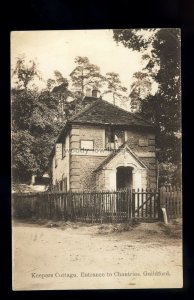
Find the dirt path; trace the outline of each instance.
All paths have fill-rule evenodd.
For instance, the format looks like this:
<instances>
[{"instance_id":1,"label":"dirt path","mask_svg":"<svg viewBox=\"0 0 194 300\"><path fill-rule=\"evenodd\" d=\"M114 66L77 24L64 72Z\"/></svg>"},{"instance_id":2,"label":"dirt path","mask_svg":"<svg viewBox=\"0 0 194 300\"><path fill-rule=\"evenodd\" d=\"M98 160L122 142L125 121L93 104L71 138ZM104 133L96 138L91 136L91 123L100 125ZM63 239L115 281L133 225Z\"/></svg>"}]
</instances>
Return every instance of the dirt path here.
<instances>
[{"instance_id":1,"label":"dirt path","mask_svg":"<svg viewBox=\"0 0 194 300\"><path fill-rule=\"evenodd\" d=\"M13 290L63 289L134 288L182 287L182 248L181 239L170 237L168 230L156 224L143 223L128 231L120 232L111 225L94 225L90 226L86 225L64 224L66 225L57 224L58 228L50 224L41 225L22 223L15 223L13 227Z\"/></svg>"}]
</instances>

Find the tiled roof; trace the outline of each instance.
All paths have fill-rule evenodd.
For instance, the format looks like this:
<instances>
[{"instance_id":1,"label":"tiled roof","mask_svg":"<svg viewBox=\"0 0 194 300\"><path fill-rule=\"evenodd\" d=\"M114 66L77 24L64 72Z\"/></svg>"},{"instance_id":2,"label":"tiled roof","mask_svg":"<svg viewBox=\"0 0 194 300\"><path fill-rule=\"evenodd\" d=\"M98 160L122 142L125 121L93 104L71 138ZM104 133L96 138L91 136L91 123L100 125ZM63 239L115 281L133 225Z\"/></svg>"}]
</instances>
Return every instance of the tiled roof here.
<instances>
[{"instance_id":1,"label":"tiled roof","mask_svg":"<svg viewBox=\"0 0 194 300\"><path fill-rule=\"evenodd\" d=\"M134 126L153 127L153 124L142 118L136 115L118 107L104 100L100 99L98 99L91 104L87 108L80 112L69 120L68 123L84 124L117 125L124 125L128 126L129 125Z\"/></svg>"}]
</instances>

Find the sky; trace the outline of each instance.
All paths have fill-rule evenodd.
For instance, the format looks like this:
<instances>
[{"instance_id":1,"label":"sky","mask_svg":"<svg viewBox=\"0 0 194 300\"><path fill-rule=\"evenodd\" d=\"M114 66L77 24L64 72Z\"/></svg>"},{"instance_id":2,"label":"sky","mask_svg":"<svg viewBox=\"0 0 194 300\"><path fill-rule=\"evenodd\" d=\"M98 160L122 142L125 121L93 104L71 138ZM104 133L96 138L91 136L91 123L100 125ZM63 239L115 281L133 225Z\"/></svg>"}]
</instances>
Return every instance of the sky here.
<instances>
[{"instance_id":1,"label":"sky","mask_svg":"<svg viewBox=\"0 0 194 300\"><path fill-rule=\"evenodd\" d=\"M37 59L38 67L45 82L49 78L53 78L53 71L56 70L60 71L66 79L76 66L74 60L76 56L85 56L89 58L90 62L100 67L102 75L104 75L108 72L115 72L119 74L122 84L129 89L132 82L132 75L143 68L143 63L141 59L142 54L136 51L126 48L121 44L117 45L113 38L113 30L65 30L63 31L13 31L11 34L11 64L13 68L17 58L17 57L24 53L27 59Z\"/></svg>"}]
</instances>

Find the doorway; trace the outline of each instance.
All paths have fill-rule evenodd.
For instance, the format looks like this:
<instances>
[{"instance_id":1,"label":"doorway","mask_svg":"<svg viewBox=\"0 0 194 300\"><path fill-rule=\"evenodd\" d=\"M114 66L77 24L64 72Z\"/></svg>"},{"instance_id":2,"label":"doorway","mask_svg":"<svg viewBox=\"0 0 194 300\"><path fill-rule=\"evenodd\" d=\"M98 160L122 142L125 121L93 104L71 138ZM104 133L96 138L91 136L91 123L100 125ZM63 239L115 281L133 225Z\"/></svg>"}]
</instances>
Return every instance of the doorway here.
<instances>
[{"instance_id":1,"label":"doorway","mask_svg":"<svg viewBox=\"0 0 194 300\"><path fill-rule=\"evenodd\" d=\"M122 166L117 168L116 180L116 184L117 190L128 188L132 188L133 184L133 179L132 172L133 168L131 167L124 167Z\"/></svg>"}]
</instances>

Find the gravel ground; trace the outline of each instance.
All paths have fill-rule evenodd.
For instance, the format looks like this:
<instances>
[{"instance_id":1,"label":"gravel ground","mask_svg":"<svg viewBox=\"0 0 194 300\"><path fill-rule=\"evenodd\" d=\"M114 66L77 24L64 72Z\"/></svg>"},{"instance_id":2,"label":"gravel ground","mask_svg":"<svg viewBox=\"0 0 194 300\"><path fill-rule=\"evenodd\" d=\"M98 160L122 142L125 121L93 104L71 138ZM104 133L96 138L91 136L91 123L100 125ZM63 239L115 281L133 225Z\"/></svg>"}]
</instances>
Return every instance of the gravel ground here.
<instances>
[{"instance_id":1,"label":"gravel ground","mask_svg":"<svg viewBox=\"0 0 194 300\"><path fill-rule=\"evenodd\" d=\"M168 225L160 223L138 223L131 226L121 225L91 225L78 223L62 222L53 223L49 222L18 222L13 222L12 241L13 239L13 289L18 290L87 289L119 289L148 288L182 288L182 251L181 228L180 222Z\"/></svg>"}]
</instances>

